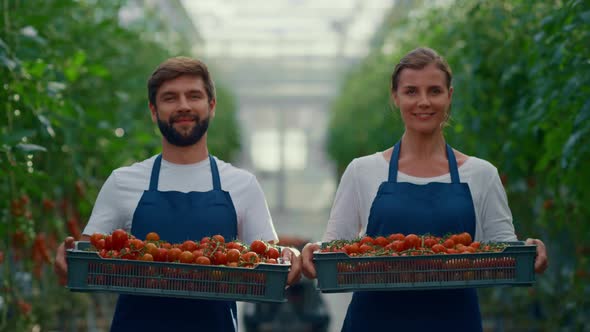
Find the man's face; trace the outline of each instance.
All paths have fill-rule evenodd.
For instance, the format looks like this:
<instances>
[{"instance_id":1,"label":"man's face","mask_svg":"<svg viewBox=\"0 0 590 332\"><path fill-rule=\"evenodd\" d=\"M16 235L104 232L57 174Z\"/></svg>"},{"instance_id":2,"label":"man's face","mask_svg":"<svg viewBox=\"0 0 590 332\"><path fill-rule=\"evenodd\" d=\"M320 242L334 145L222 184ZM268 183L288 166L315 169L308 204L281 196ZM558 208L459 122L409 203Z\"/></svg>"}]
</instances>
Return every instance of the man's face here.
<instances>
[{"instance_id":1,"label":"man's face","mask_svg":"<svg viewBox=\"0 0 590 332\"><path fill-rule=\"evenodd\" d=\"M164 82L158 90L156 97L156 105L149 104L152 112L152 120L158 123L159 128L164 138L171 144L177 146L188 146L193 145L199 141L205 134L207 130L210 117L214 117L215 105L215 100L209 100L205 89L204 82L200 77L185 75L172 80Z\"/></svg>"}]
</instances>

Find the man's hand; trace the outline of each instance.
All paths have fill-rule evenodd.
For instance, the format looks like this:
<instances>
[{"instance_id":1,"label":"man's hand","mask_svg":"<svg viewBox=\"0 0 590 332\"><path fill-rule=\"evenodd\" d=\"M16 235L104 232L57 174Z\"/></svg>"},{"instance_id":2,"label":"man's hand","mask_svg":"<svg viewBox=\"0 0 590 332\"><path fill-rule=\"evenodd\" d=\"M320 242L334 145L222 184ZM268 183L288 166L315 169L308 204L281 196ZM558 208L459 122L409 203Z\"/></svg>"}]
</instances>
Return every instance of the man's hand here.
<instances>
[{"instance_id":1,"label":"man's hand","mask_svg":"<svg viewBox=\"0 0 590 332\"><path fill-rule=\"evenodd\" d=\"M67 237L63 243L57 248L56 257L54 263L54 270L58 276L60 285L67 285L67 270L66 253L66 249L70 249L74 247L74 241L75 241L73 237Z\"/></svg>"},{"instance_id":2,"label":"man's hand","mask_svg":"<svg viewBox=\"0 0 590 332\"><path fill-rule=\"evenodd\" d=\"M548 258L545 245L540 239L534 239L528 238L525 243L529 245L537 245L537 253L535 261L535 272L541 274L548 268Z\"/></svg>"},{"instance_id":3,"label":"man's hand","mask_svg":"<svg viewBox=\"0 0 590 332\"><path fill-rule=\"evenodd\" d=\"M302 255L302 271L305 276L310 279L316 278L316 273L315 266L313 262L313 252L320 249L320 245L316 243L307 243L303 249Z\"/></svg>"},{"instance_id":4,"label":"man's hand","mask_svg":"<svg viewBox=\"0 0 590 332\"><path fill-rule=\"evenodd\" d=\"M301 262L300 253L297 249L289 247L282 247L281 251L283 260L291 263L291 267L288 275L287 284L292 285L296 284L301 278Z\"/></svg>"}]
</instances>

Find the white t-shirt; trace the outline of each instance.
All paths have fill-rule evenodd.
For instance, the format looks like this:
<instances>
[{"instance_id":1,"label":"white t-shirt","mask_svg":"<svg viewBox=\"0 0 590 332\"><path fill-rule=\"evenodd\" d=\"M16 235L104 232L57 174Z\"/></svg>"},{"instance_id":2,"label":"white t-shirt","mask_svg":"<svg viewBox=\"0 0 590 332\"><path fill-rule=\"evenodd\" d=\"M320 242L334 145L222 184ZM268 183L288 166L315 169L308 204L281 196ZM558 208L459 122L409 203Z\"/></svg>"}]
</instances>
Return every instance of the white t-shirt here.
<instances>
[{"instance_id":1,"label":"white t-shirt","mask_svg":"<svg viewBox=\"0 0 590 332\"><path fill-rule=\"evenodd\" d=\"M107 179L100 191L95 204L89 221L83 232L87 236L95 232L110 233L119 227L130 231L134 212L144 191L149 188L151 172L156 156L154 156L141 162L114 170ZM248 172L216 158L222 190L229 192L236 210L238 226L238 239L248 244L257 239L277 242L278 239L263 192L255 176ZM162 160L161 164L158 187L158 191L202 192L212 190L213 185L209 158L194 164L175 164Z\"/></svg>"},{"instance_id":2,"label":"white t-shirt","mask_svg":"<svg viewBox=\"0 0 590 332\"><path fill-rule=\"evenodd\" d=\"M354 159L345 170L336 194L323 242L338 239L353 239L365 234L371 207L380 185L388 179L389 162L383 157L383 153L379 152L374 154ZM490 162L474 157L469 157L459 168L460 181L468 184L472 196L476 218L476 224L475 241L516 241L516 237L507 198L496 168ZM398 172L397 182L407 182L417 184L424 184L432 182L451 183L450 173L439 176L426 178L416 177Z\"/></svg>"}]
</instances>

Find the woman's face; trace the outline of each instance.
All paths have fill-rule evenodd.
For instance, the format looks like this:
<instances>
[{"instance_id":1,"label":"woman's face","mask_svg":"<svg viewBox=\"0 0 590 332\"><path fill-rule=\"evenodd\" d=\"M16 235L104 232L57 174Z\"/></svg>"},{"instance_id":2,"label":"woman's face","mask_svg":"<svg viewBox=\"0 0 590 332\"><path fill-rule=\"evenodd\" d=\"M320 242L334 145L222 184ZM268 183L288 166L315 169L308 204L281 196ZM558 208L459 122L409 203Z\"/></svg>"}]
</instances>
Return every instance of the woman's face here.
<instances>
[{"instance_id":1,"label":"woman's face","mask_svg":"<svg viewBox=\"0 0 590 332\"><path fill-rule=\"evenodd\" d=\"M442 129L442 125L447 118L447 116L451 102L453 89L448 89L446 85L446 76L444 72L437 68L435 64L430 64L422 69L417 69L405 68L400 73L397 91L393 91L392 93L395 104L399 109L407 131L412 131L423 134L431 134Z\"/></svg>"}]
</instances>

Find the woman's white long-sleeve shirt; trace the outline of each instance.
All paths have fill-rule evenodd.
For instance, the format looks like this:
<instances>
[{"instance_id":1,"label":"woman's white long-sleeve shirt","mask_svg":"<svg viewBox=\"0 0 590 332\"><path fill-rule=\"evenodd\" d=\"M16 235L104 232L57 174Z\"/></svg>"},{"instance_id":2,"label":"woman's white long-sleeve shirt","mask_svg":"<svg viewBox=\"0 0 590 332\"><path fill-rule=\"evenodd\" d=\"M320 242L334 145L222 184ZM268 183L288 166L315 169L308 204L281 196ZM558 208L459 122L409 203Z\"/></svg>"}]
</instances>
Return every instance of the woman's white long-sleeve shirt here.
<instances>
[{"instance_id":1,"label":"woman's white long-sleeve shirt","mask_svg":"<svg viewBox=\"0 0 590 332\"><path fill-rule=\"evenodd\" d=\"M329 241L337 239L353 239L365 234L372 203L382 182L388 181L389 163L384 157L381 151L371 155L354 159L345 170L338 188L323 241ZM484 160L474 157L470 157L458 168L461 183L467 183L470 189L473 201L476 218L476 226L475 241L513 241L517 240L505 191L495 166ZM407 175L402 172L398 172L398 182L407 182L421 185L433 182L451 183L450 173L439 176L424 178Z\"/></svg>"}]
</instances>

